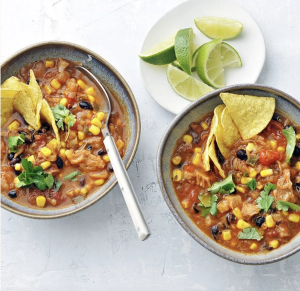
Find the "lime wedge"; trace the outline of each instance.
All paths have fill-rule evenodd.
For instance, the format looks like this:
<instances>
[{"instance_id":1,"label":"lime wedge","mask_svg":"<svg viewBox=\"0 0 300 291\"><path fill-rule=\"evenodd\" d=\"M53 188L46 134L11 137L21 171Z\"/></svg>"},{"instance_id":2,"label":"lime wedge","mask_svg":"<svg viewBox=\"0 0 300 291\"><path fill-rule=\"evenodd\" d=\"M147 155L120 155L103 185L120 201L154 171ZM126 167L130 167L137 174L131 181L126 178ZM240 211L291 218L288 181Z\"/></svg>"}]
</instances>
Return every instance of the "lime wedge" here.
<instances>
[{"instance_id":1,"label":"lime wedge","mask_svg":"<svg viewBox=\"0 0 300 291\"><path fill-rule=\"evenodd\" d=\"M191 101L193 101L214 90L212 88L201 81L189 75L183 71L170 64L169 64L167 68L167 78L173 90L179 95Z\"/></svg>"},{"instance_id":2,"label":"lime wedge","mask_svg":"<svg viewBox=\"0 0 300 291\"><path fill-rule=\"evenodd\" d=\"M196 61L196 67L197 73L201 80L207 84L215 88L220 88L225 86L224 71L221 53L221 47L222 39L216 39L202 45L198 50Z\"/></svg>"},{"instance_id":3,"label":"lime wedge","mask_svg":"<svg viewBox=\"0 0 300 291\"><path fill-rule=\"evenodd\" d=\"M214 39L218 38L227 39L231 39L237 37L241 32L243 28L243 24L238 21L231 19L220 17L201 17L195 19L195 24L200 31L208 37Z\"/></svg>"},{"instance_id":4,"label":"lime wedge","mask_svg":"<svg viewBox=\"0 0 300 291\"><path fill-rule=\"evenodd\" d=\"M165 65L171 63L176 60L174 45L176 33L165 40L159 43L150 49L143 52L138 56L144 61L151 64L156 65Z\"/></svg>"},{"instance_id":5,"label":"lime wedge","mask_svg":"<svg viewBox=\"0 0 300 291\"><path fill-rule=\"evenodd\" d=\"M175 39L175 53L178 61L180 65L185 72L190 75L191 73L192 62L193 46L193 40L194 34L192 28L185 28L187 29L182 29L177 32Z\"/></svg>"},{"instance_id":6,"label":"lime wedge","mask_svg":"<svg viewBox=\"0 0 300 291\"><path fill-rule=\"evenodd\" d=\"M222 42L221 47L221 52L223 65L224 69L226 67L240 67L242 66L242 62L240 57L237 51L231 46L228 43Z\"/></svg>"}]
</instances>

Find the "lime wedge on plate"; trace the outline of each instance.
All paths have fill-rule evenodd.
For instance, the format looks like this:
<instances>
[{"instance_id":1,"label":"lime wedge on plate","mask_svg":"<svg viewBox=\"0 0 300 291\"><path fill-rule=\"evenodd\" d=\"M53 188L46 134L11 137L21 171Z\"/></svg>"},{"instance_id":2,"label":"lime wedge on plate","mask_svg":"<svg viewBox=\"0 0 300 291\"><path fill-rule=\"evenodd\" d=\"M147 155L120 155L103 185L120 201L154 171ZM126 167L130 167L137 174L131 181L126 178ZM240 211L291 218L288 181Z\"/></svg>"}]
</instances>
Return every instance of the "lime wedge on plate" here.
<instances>
[{"instance_id":1,"label":"lime wedge on plate","mask_svg":"<svg viewBox=\"0 0 300 291\"><path fill-rule=\"evenodd\" d=\"M193 101L214 90L212 88L201 81L189 75L183 71L170 64L167 68L167 78L169 83L174 91L179 95L191 101Z\"/></svg>"},{"instance_id":2,"label":"lime wedge on plate","mask_svg":"<svg viewBox=\"0 0 300 291\"><path fill-rule=\"evenodd\" d=\"M207 84L215 88L220 88L225 86L224 71L221 53L221 49L222 39L216 39L202 45L198 50L196 61L196 67L197 73L201 80Z\"/></svg>"},{"instance_id":3,"label":"lime wedge on plate","mask_svg":"<svg viewBox=\"0 0 300 291\"><path fill-rule=\"evenodd\" d=\"M222 42L221 47L221 52L223 65L224 69L226 67L240 67L242 66L242 62L240 57L237 51L231 46L228 43Z\"/></svg>"},{"instance_id":4,"label":"lime wedge on plate","mask_svg":"<svg viewBox=\"0 0 300 291\"><path fill-rule=\"evenodd\" d=\"M138 56L144 61L153 65L165 65L171 63L176 60L174 45L176 33L165 40L156 45L150 49L143 52Z\"/></svg>"},{"instance_id":5,"label":"lime wedge on plate","mask_svg":"<svg viewBox=\"0 0 300 291\"><path fill-rule=\"evenodd\" d=\"M200 31L208 37L214 39L218 38L227 39L231 39L237 37L241 32L243 28L243 26L241 22L235 20L222 17L201 17L194 20L195 24Z\"/></svg>"},{"instance_id":6,"label":"lime wedge on plate","mask_svg":"<svg viewBox=\"0 0 300 291\"><path fill-rule=\"evenodd\" d=\"M194 34L192 28L185 28L187 29L182 29L177 32L175 39L175 53L178 61L180 65L185 72L190 75L191 73L192 62L193 46L193 40Z\"/></svg>"}]
</instances>

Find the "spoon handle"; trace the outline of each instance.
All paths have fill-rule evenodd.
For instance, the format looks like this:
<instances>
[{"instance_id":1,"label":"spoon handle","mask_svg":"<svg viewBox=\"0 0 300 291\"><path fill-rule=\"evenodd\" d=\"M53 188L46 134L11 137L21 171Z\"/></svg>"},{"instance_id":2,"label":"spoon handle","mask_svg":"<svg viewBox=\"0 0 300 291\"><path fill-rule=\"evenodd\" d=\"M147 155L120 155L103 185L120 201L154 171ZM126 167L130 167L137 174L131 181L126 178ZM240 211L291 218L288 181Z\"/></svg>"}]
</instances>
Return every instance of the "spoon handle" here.
<instances>
[{"instance_id":1,"label":"spoon handle","mask_svg":"<svg viewBox=\"0 0 300 291\"><path fill-rule=\"evenodd\" d=\"M140 240L145 240L150 234L149 230L142 214L132 185L122 160L116 147L115 143L113 139L110 135L107 135L104 140L104 144L107 152L119 185L126 203L132 219Z\"/></svg>"}]
</instances>

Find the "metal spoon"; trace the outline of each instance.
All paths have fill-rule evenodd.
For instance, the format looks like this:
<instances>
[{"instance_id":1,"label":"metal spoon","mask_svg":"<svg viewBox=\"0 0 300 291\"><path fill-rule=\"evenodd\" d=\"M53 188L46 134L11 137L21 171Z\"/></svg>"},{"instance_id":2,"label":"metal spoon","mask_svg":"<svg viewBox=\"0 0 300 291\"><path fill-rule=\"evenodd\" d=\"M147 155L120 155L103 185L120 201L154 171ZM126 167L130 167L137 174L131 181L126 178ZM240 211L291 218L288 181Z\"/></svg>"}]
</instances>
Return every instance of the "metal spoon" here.
<instances>
[{"instance_id":1,"label":"metal spoon","mask_svg":"<svg viewBox=\"0 0 300 291\"><path fill-rule=\"evenodd\" d=\"M104 144L106 148L107 154L108 154L115 174L132 219L136 230L140 240L145 240L150 234L149 230L142 214L132 185L128 175L121 158L117 149L113 138L112 138L108 129L108 122L111 112L111 104L109 96L110 93L102 84L97 78L97 77L84 67L78 65L74 67L79 70L92 80L94 84L98 87L103 98L101 104L100 104L104 111L107 115L105 126L101 129L104 139Z\"/></svg>"}]
</instances>

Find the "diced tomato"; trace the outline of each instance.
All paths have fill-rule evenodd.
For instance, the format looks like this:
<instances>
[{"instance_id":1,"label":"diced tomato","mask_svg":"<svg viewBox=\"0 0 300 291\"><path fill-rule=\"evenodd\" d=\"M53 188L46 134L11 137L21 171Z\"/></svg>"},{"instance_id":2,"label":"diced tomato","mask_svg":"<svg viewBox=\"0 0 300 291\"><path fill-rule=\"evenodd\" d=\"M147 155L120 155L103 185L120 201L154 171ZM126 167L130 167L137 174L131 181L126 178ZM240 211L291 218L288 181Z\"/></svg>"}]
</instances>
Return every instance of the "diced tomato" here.
<instances>
[{"instance_id":1,"label":"diced tomato","mask_svg":"<svg viewBox=\"0 0 300 291\"><path fill-rule=\"evenodd\" d=\"M193 173L195 170L195 166L193 165L185 165L183 169L185 169L183 170L191 173Z\"/></svg>"},{"instance_id":2,"label":"diced tomato","mask_svg":"<svg viewBox=\"0 0 300 291\"><path fill-rule=\"evenodd\" d=\"M277 231L273 229L267 229L266 231L265 229L264 236L267 237L272 238L276 238L278 235L278 231Z\"/></svg>"},{"instance_id":3,"label":"diced tomato","mask_svg":"<svg viewBox=\"0 0 300 291\"><path fill-rule=\"evenodd\" d=\"M77 130L77 128L80 124L80 122L77 118L75 124L71 127L70 128L70 129L75 130Z\"/></svg>"},{"instance_id":4,"label":"diced tomato","mask_svg":"<svg viewBox=\"0 0 300 291\"><path fill-rule=\"evenodd\" d=\"M270 122L263 132L263 133L265 136L274 140L276 140L277 144L277 146L283 146L285 147L287 142L286 139L286 138L282 132L282 131L284 128L282 124L276 121L272 120Z\"/></svg>"},{"instance_id":5,"label":"diced tomato","mask_svg":"<svg viewBox=\"0 0 300 291\"><path fill-rule=\"evenodd\" d=\"M262 149L259 152L259 160L263 165L268 166L277 161L277 160L281 160L283 156L283 153L281 152L277 152L272 150Z\"/></svg>"}]
</instances>

